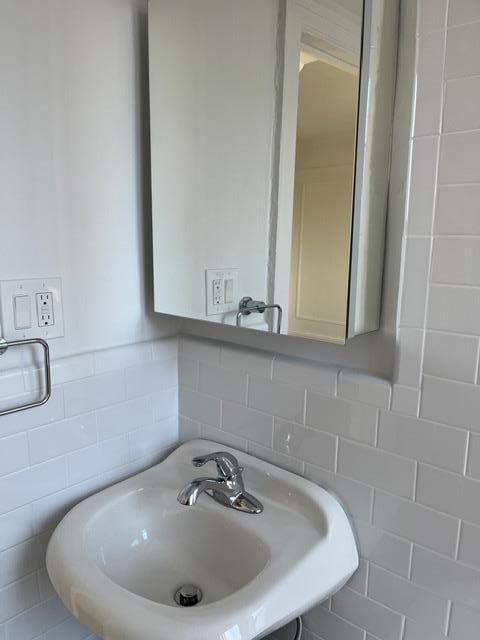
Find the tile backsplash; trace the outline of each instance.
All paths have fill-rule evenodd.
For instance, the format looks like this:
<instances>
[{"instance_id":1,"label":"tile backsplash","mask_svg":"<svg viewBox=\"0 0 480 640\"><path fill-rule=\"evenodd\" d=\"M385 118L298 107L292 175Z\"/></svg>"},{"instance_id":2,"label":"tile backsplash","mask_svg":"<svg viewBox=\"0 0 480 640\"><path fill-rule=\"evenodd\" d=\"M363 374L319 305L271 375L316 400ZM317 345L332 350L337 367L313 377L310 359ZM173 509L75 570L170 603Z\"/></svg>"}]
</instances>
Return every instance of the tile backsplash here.
<instances>
[{"instance_id":1,"label":"tile backsplash","mask_svg":"<svg viewBox=\"0 0 480 640\"><path fill-rule=\"evenodd\" d=\"M89 353L53 361L52 366L53 397L42 407L0 418L0 640L79 640L90 634L70 616L54 592L45 571L45 551L52 530L68 509L87 496L162 459L178 441L177 358L177 338L172 338ZM9 389L10 397L3 394L2 405L15 406L39 385L38 371L28 368L5 372L0 379L0 389ZM3 378L11 382L4 388Z\"/></svg>"},{"instance_id":2,"label":"tile backsplash","mask_svg":"<svg viewBox=\"0 0 480 640\"><path fill-rule=\"evenodd\" d=\"M454 629L476 629L465 620L480 622L480 486L480 438L468 430L449 426L445 417L436 422L391 411L391 383L366 374L206 340L182 336L179 348L180 439L203 437L237 448L300 474L333 490L350 511L358 534L362 559L359 571L341 592L304 616L307 638L329 640L377 638L381 640L438 640L447 637L457 640L475 637ZM293 636L293 629L279 633L282 640Z\"/></svg>"}]
</instances>

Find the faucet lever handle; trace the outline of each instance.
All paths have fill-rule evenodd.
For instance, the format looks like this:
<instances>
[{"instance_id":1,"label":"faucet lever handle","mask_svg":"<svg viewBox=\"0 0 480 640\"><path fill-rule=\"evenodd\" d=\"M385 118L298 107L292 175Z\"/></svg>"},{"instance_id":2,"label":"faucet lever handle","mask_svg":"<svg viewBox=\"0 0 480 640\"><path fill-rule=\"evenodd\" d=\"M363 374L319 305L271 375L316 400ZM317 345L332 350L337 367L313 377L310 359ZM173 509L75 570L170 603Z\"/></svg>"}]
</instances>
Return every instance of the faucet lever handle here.
<instances>
[{"instance_id":1,"label":"faucet lever handle","mask_svg":"<svg viewBox=\"0 0 480 640\"><path fill-rule=\"evenodd\" d=\"M227 479L231 478L239 474L244 470L239 465L238 461L235 456L227 452L218 451L201 456L197 456L192 459L193 466L200 467L210 461L214 461L217 467L217 471L220 477Z\"/></svg>"}]
</instances>

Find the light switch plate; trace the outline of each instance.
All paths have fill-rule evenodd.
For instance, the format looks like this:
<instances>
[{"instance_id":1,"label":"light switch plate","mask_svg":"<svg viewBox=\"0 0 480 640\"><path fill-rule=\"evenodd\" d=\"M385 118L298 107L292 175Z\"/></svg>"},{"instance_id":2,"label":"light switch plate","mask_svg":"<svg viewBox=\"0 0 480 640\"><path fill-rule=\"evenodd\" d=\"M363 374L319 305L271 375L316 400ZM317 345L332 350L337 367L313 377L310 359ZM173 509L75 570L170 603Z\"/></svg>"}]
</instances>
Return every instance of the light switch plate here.
<instances>
[{"instance_id":1,"label":"light switch plate","mask_svg":"<svg viewBox=\"0 0 480 640\"><path fill-rule=\"evenodd\" d=\"M0 302L1 324L1 336L7 340L12 340L39 337L46 339L64 337L64 331L61 278L37 278L31 279L0 281ZM15 309L15 300L17 296L22 296L22 303L25 299L24 296L28 296L30 303L31 317L30 328L23 328L17 329L18 319L16 324ZM48 308L52 319L43 319L38 302L44 294L49 294L46 299Z\"/></svg>"},{"instance_id":2,"label":"light switch plate","mask_svg":"<svg viewBox=\"0 0 480 640\"><path fill-rule=\"evenodd\" d=\"M30 329L32 325L32 318L31 297L28 295L18 295L13 298L14 316L14 325L16 330L21 330Z\"/></svg>"},{"instance_id":3,"label":"light switch plate","mask_svg":"<svg viewBox=\"0 0 480 640\"><path fill-rule=\"evenodd\" d=\"M239 268L220 268L218 269L205 269L205 276L206 315L217 315L238 310L239 301L238 292L239 272Z\"/></svg>"}]
</instances>

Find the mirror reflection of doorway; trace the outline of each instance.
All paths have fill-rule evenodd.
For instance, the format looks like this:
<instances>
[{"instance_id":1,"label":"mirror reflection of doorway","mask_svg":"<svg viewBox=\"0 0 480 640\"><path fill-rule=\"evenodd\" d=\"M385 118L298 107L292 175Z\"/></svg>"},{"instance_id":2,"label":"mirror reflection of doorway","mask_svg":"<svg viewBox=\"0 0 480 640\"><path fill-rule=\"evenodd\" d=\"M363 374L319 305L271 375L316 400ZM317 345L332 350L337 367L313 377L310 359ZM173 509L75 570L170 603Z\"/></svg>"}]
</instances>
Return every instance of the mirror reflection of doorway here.
<instances>
[{"instance_id":1,"label":"mirror reflection of doorway","mask_svg":"<svg viewBox=\"0 0 480 640\"><path fill-rule=\"evenodd\" d=\"M349 259L352 215L359 77L357 64L351 60L343 60L327 51L318 50L303 44L300 57L294 204L292 235L292 255L290 280L289 332L341 343L345 342L348 297Z\"/></svg>"}]
</instances>

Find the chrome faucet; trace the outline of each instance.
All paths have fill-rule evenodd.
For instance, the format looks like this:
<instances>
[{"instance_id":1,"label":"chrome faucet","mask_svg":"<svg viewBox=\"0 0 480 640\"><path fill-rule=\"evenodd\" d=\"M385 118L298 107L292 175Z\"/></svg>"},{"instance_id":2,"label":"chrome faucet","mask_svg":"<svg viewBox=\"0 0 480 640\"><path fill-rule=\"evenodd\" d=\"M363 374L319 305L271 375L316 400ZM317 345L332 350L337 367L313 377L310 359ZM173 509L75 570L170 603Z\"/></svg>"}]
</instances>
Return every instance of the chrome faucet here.
<instances>
[{"instance_id":1,"label":"chrome faucet","mask_svg":"<svg viewBox=\"0 0 480 640\"><path fill-rule=\"evenodd\" d=\"M193 458L192 462L195 467L200 467L210 461L215 461L217 468L217 478L202 477L195 479L186 485L179 493L177 499L180 504L187 506L191 506L195 504L200 494L204 492L215 500L224 506L248 513L253 513L257 514L263 512L263 506L259 500L245 490L242 474L243 469L239 465L238 460L230 453L221 451Z\"/></svg>"}]
</instances>

